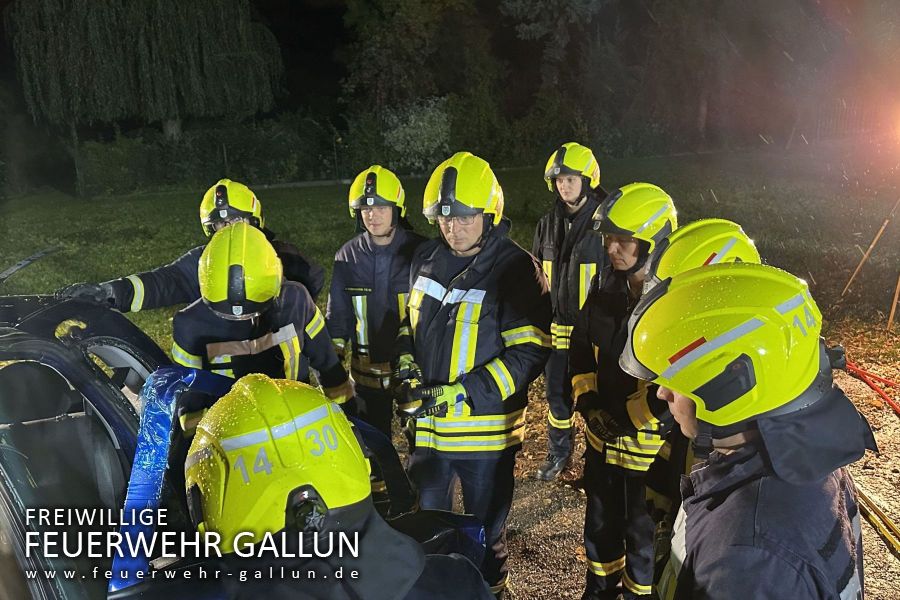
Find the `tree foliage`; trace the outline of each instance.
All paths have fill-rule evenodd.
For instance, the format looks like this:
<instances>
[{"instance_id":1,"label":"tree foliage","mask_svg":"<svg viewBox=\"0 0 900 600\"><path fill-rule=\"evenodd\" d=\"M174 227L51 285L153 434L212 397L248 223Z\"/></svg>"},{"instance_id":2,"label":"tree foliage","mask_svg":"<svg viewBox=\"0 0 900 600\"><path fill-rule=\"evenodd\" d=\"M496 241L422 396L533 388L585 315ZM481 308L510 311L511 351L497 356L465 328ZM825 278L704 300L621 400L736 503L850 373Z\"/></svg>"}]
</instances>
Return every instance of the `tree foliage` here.
<instances>
[{"instance_id":1,"label":"tree foliage","mask_svg":"<svg viewBox=\"0 0 900 600\"><path fill-rule=\"evenodd\" d=\"M19 79L32 117L56 124L109 123L130 118L151 122L188 117L243 117L272 108L282 67L279 48L273 36L265 27L251 19L249 0L94 0L18 0L8 8L6 23L17 61Z\"/></svg>"}]
</instances>

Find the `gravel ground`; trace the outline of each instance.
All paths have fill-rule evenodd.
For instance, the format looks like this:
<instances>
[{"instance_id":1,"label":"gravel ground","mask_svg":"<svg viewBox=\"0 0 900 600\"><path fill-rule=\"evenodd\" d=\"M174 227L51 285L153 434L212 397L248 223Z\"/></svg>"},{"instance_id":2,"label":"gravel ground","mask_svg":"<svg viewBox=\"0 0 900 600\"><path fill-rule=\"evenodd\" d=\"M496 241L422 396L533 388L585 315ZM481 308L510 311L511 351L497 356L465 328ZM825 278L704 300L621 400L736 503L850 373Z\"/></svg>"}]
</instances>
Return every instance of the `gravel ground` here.
<instances>
[{"instance_id":1,"label":"gravel ground","mask_svg":"<svg viewBox=\"0 0 900 600\"><path fill-rule=\"evenodd\" d=\"M581 598L586 567L582 539L585 496L577 485L583 465L584 441L579 434L574 456L578 457L557 482L547 483L534 480L533 473L546 454L546 403L543 392L543 383L540 379L533 385L529 410L527 440L517 462L517 486L509 523L509 541L512 590L516 599L558 599ZM900 523L900 416L894 414L866 385L839 371L835 379L871 422L880 448L880 455L870 453L850 467L857 484L896 522ZM900 557L894 556L873 527L863 519L864 558L866 597L870 600L897 600L900 596ZM851 358L864 368L894 381L900 380L900 364L893 349L897 337L878 336L875 340L848 325L834 338L843 340ZM900 398L900 392L895 391L893 397Z\"/></svg>"}]
</instances>

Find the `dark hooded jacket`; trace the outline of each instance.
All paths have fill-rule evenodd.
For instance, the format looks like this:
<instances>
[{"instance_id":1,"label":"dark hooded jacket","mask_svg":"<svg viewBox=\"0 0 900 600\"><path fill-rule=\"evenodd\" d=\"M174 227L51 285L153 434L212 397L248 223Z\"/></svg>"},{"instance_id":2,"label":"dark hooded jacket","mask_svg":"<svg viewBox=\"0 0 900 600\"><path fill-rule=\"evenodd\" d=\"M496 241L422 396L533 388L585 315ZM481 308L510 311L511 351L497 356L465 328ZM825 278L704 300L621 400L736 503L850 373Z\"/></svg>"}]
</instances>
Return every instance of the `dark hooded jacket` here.
<instances>
[{"instance_id":1,"label":"dark hooded jacket","mask_svg":"<svg viewBox=\"0 0 900 600\"><path fill-rule=\"evenodd\" d=\"M659 597L681 599L785 598L796 599L854 599L863 597L862 541L854 485L844 466L861 457L866 448L876 448L867 422L837 387L814 404L793 414L758 420L759 436L733 453L723 454L715 451L681 480L682 503L676 519L668 560L656 577Z\"/></svg>"}]
</instances>

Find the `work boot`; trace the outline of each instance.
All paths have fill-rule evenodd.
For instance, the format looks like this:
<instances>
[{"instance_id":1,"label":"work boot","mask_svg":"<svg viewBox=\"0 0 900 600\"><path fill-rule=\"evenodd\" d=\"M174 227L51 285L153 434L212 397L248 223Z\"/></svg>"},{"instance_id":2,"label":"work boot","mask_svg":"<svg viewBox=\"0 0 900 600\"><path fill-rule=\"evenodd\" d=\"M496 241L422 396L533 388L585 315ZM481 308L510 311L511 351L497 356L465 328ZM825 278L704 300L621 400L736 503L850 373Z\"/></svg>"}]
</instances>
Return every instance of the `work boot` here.
<instances>
[{"instance_id":1,"label":"work boot","mask_svg":"<svg viewBox=\"0 0 900 600\"><path fill-rule=\"evenodd\" d=\"M570 455L565 455L559 456L551 453L547 455L545 462L537 469L536 474L537 479L545 481L551 481L557 478L560 473L569 465Z\"/></svg>"}]
</instances>

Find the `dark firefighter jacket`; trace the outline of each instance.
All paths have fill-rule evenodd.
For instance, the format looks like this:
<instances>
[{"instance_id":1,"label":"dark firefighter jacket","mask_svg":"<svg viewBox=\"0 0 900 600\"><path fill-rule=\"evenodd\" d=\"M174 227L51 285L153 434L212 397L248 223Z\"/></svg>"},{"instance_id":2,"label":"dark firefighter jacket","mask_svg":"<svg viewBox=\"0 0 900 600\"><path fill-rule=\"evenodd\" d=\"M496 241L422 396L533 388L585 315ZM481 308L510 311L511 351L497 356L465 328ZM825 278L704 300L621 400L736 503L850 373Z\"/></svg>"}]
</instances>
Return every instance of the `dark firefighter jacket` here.
<instances>
[{"instance_id":1,"label":"dark firefighter jacket","mask_svg":"<svg viewBox=\"0 0 900 600\"><path fill-rule=\"evenodd\" d=\"M327 328L333 339L352 340L351 373L357 383L369 388L386 389L390 383L391 364L401 320L405 318L409 292L409 271L413 253L426 238L398 226L390 245L380 246L373 243L367 231L345 243L336 254L326 314Z\"/></svg>"},{"instance_id":2,"label":"dark firefighter jacket","mask_svg":"<svg viewBox=\"0 0 900 600\"><path fill-rule=\"evenodd\" d=\"M199 261L205 246L199 246L192 249L171 263L149 271L135 274L108 282L113 286L116 296L115 308L123 312L131 312L193 302L200 298L198 271ZM284 278L303 284L315 300L324 285L325 275L323 268L306 258L293 244L275 239L275 234L267 229L262 229L273 246L282 262Z\"/></svg>"},{"instance_id":3,"label":"dark firefighter jacket","mask_svg":"<svg viewBox=\"0 0 900 600\"><path fill-rule=\"evenodd\" d=\"M802 484L788 483L775 476L759 449L751 444L731 455L711 454L707 463L700 463L682 485L683 505L676 518L670 557L661 574L657 590L661 599L703 599L770 598L854 600L862 598L863 584L861 531L853 483L845 469L839 469L814 482Z\"/></svg>"},{"instance_id":4,"label":"dark firefighter jacket","mask_svg":"<svg viewBox=\"0 0 900 600\"><path fill-rule=\"evenodd\" d=\"M258 318L244 321L231 321L219 317L200 298L176 313L173 322L173 359L184 366L207 370L236 379L250 373L262 373L274 378L304 380L307 376L304 356L319 373L319 381L327 389L343 384L347 376L336 355L330 340L323 316L304 287L294 282L285 282L275 304Z\"/></svg>"},{"instance_id":5,"label":"dark firefighter jacket","mask_svg":"<svg viewBox=\"0 0 900 600\"><path fill-rule=\"evenodd\" d=\"M570 345L570 334L578 313L586 300L594 276L601 271L609 261L600 236L592 231L592 216L601 202L592 193L571 220L561 202L557 200L553 209L543 216L538 223L535 233L532 252L541 264L549 282L553 313L551 329L552 344L555 349L568 349Z\"/></svg>"},{"instance_id":6,"label":"dark firefighter jacket","mask_svg":"<svg viewBox=\"0 0 900 600\"><path fill-rule=\"evenodd\" d=\"M646 472L661 447L672 421L667 404L656 397L656 386L632 377L619 368L618 361L627 340L627 321L637 301L628 294L627 280L624 273L607 268L594 279L587 299L576 320L571 337L570 360L573 399L577 403L582 396L581 408L598 408L607 412L627 432L611 443L605 443L585 427L585 433L588 443L604 455L605 462L633 472Z\"/></svg>"},{"instance_id":7,"label":"dark firefighter jacket","mask_svg":"<svg viewBox=\"0 0 900 600\"><path fill-rule=\"evenodd\" d=\"M336 534L332 556L288 559L257 558L253 559L228 558L226 572L233 573L248 572L247 581L241 582L233 577L228 579L225 597L244 600L268 599L313 600L494 600L476 566L460 555L425 555L417 542L390 527L372 508L364 523L352 529L358 532L358 552L356 557L345 554L338 556ZM298 554L297 537L287 534L287 541L294 545L288 547L291 553ZM320 544L320 553L327 553L328 544ZM252 574L258 571L262 573L261 579L254 580ZM299 579L292 579L292 570L299 574ZM282 566L287 574L281 578ZM342 577L334 576L340 569ZM270 578L270 566L274 577Z\"/></svg>"},{"instance_id":8,"label":"dark firefighter jacket","mask_svg":"<svg viewBox=\"0 0 900 600\"><path fill-rule=\"evenodd\" d=\"M451 453L459 457L485 457L519 445L523 439L528 384L538 376L550 352L548 329L552 317L546 279L532 256L507 237L511 224L505 219L489 233L482 249L462 272L451 278L446 266L450 251L442 240L430 240L420 246L412 261L407 319L400 330L398 353L411 352L422 370L425 384L463 383L470 401L457 403L447 415L421 418L416 421L416 447Z\"/></svg>"}]
</instances>

